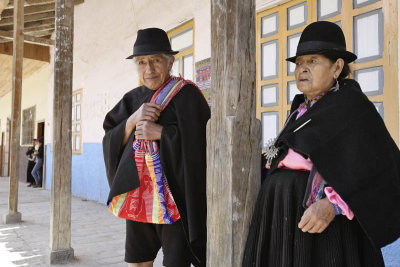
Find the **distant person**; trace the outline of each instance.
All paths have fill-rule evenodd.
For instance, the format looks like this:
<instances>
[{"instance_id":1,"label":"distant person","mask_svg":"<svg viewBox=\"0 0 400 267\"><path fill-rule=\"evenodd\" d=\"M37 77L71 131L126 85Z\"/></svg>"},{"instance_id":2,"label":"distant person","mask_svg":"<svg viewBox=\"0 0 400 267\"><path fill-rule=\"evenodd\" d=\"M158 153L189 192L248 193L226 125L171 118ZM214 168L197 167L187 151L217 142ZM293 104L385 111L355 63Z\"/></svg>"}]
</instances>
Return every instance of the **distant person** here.
<instances>
[{"instance_id":1,"label":"distant person","mask_svg":"<svg viewBox=\"0 0 400 267\"><path fill-rule=\"evenodd\" d=\"M35 151L35 147L38 142L38 140L37 139L33 139L33 145L30 147L28 149L26 153L28 159L27 174L27 181L28 185L26 186L30 187L36 184L33 176L32 175L32 171L36 163L35 162L35 157L34 155Z\"/></svg>"},{"instance_id":2,"label":"distant person","mask_svg":"<svg viewBox=\"0 0 400 267\"><path fill-rule=\"evenodd\" d=\"M166 32L156 27L138 31L133 54L127 58L133 58L142 85L126 93L120 101L106 116L103 126L105 130L103 141L103 150L108 180L111 187L108 202L111 211L119 217L126 219L126 232L125 261L131 266L151 266L161 246L164 256L163 265L169 267L188 267L191 263L195 266L205 266L206 246L206 124L210 116L210 109L202 93L194 83L179 77L172 77L170 73L176 52L172 51Z\"/></svg>"},{"instance_id":3,"label":"distant person","mask_svg":"<svg viewBox=\"0 0 400 267\"><path fill-rule=\"evenodd\" d=\"M38 142L39 144L38 149L34 154L36 161L35 165L31 173L34 178L35 182L35 185L31 186L35 188L37 187L41 187L42 185L42 180L43 160L43 153L44 155L43 146L43 138L44 137L40 138Z\"/></svg>"}]
</instances>

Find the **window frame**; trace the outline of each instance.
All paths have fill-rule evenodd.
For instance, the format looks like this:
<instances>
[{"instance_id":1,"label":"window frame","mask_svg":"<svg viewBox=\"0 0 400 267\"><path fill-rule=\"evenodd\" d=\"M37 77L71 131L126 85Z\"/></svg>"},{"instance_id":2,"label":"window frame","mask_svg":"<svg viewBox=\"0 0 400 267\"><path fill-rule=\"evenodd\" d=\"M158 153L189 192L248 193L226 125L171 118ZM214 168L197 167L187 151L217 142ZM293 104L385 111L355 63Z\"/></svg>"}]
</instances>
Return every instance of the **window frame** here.
<instances>
[{"instance_id":1,"label":"window frame","mask_svg":"<svg viewBox=\"0 0 400 267\"><path fill-rule=\"evenodd\" d=\"M193 30L192 42L192 46L183 48L183 49L176 54L174 55L175 59L175 61L179 61L179 74L183 76L184 65L183 62L184 57L189 55L192 54L193 58L193 67L192 65L193 74L192 72L193 81L195 81L195 29L194 20L192 19L168 31L167 34L170 41L171 42L172 37L176 37L185 33L190 30Z\"/></svg>"},{"instance_id":2,"label":"window frame","mask_svg":"<svg viewBox=\"0 0 400 267\"><path fill-rule=\"evenodd\" d=\"M288 37L297 33L301 33L307 25L318 20L318 12L320 0L292 0L276 6L256 13L256 19L256 102L256 112L257 118L261 119L262 113L267 112L275 111L279 113L279 129L282 129L290 106L288 99L287 83L294 80L294 75L288 72L289 65L285 63L288 52ZM360 15L381 11L383 19L383 49L381 57L369 59L367 62L362 61L360 62L356 61L350 64L353 74L357 71L371 68L382 67L384 75L383 80L383 88L382 92L368 97L373 103L383 103L380 110L381 115L385 115L384 121L393 139L399 145L399 97L398 78L399 74L398 63L398 5L397 0L371 0L366 3L357 7L353 7L353 1L345 1L341 0L340 11L341 12L323 19L335 23L339 22L343 31L347 42L346 46L348 51L354 51L354 18ZM278 77L266 80L261 79L262 71L261 67L262 53L261 45L275 39L278 39L279 53L278 62L280 62L279 66ZM288 9L299 5L305 2L307 5L307 24L294 28L288 28ZM262 88L272 84L278 84L278 105L262 106ZM262 18L269 16L273 14L278 14L278 28L276 33L262 36ZM395 60L390 60L390 58L395 58Z\"/></svg>"},{"instance_id":3,"label":"window frame","mask_svg":"<svg viewBox=\"0 0 400 267\"><path fill-rule=\"evenodd\" d=\"M71 138L72 154L82 154L82 106L83 92L83 88L81 88L74 91L73 90L72 96L72 100L71 129ZM76 121L76 110L78 105L79 105L80 113L80 119ZM79 137L79 150L76 150L76 144L75 142L78 135ZM80 94L80 98L79 102L76 101L76 97L79 93ZM80 129L79 133L76 131L77 127L75 126L79 125Z\"/></svg>"},{"instance_id":4,"label":"window frame","mask_svg":"<svg viewBox=\"0 0 400 267\"><path fill-rule=\"evenodd\" d=\"M22 113L21 142L21 146L30 146L33 144L32 141L35 137L35 131L36 111L36 105L23 109ZM32 119L29 121L25 121L25 113L30 111L31 113L32 111ZM30 125L31 123L30 127L27 127L28 122ZM28 136L25 135L30 135Z\"/></svg>"}]
</instances>

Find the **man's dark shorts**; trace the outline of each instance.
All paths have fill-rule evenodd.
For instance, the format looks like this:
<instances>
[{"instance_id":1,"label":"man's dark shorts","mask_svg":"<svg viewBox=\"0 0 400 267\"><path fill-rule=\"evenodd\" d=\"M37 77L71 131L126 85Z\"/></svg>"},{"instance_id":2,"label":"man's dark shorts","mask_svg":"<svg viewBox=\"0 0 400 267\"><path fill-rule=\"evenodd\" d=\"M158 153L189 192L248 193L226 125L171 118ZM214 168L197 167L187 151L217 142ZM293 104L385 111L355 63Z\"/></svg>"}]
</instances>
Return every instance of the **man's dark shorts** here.
<instances>
[{"instance_id":1,"label":"man's dark shorts","mask_svg":"<svg viewBox=\"0 0 400 267\"><path fill-rule=\"evenodd\" d=\"M191 261L190 259L192 255L185 236L182 224L180 220L170 225L164 224L156 224L136 222L131 220L126 220L126 232L125 255L125 261L129 263L135 263L151 261L155 259L160 248L162 247L164 257L163 261L163 265L167 267L185 267L190 266Z\"/></svg>"}]
</instances>

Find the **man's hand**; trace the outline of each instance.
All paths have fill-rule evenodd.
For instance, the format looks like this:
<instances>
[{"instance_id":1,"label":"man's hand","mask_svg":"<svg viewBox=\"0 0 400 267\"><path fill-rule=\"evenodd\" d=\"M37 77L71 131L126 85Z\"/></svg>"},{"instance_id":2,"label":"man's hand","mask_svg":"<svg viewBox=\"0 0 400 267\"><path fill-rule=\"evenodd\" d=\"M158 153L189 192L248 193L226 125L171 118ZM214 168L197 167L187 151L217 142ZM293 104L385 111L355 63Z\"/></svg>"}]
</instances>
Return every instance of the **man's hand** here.
<instances>
[{"instance_id":1,"label":"man's hand","mask_svg":"<svg viewBox=\"0 0 400 267\"><path fill-rule=\"evenodd\" d=\"M160 125L151 121L140 121L136 124L135 139L154 140L160 140L163 127Z\"/></svg>"},{"instance_id":2,"label":"man's hand","mask_svg":"<svg viewBox=\"0 0 400 267\"><path fill-rule=\"evenodd\" d=\"M319 200L311 205L304 213L298 225L298 226L303 232L314 233L320 233L324 231L328 226L334 218L335 216L334 210L331 204L327 198Z\"/></svg>"},{"instance_id":3,"label":"man's hand","mask_svg":"<svg viewBox=\"0 0 400 267\"><path fill-rule=\"evenodd\" d=\"M133 129L139 121L150 121L154 122L158 120L162 108L161 105L159 105L155 103L143 103L141 107L128 118L127 124L133 124Z\"/></svg>"},{"instance_id":4,"label":"man's hand","mask_svg":"<svg viewBox=\"0 0 400 267\"><path fill-rule=\"evenodd\" d=\"M122 146L126 144L133 130L137 125L140 121L149 121L154 122L158 120L162 108L161 105L159 105L155 103L144 103L140 108L129 117L126 123L124 137L123 136Z\"/></svg>"}]
</instances>

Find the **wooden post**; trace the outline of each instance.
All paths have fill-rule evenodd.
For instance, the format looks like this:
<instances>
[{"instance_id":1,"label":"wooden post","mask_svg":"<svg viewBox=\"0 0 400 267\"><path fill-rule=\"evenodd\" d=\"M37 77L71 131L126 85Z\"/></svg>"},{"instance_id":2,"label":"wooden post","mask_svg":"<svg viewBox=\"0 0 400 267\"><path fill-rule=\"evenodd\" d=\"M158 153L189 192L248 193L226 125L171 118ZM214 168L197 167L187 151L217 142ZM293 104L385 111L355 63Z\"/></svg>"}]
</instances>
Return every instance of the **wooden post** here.
<instances>
[{"instance_id":1,"label":"wooden post","mask_svg":"<svg viewBox=\"0 0 400 267\"><path fill-rule=\"evenodd\" d=\"M207 205L208 209L207 220L207 266L241 266L243 253L254 203L259 189L260 183L261 150L260 145L260 123L255 116L255 88L256 84L255 41L255 0L211 0L211 43L212 47L211 104L211 119L207 125Z\"/></svg>"},{"instance_id":2,"label":"wooden post","mask_svg":"<svg viewBox=\"0 0 400 267\"><path fill-rule=\"evenodd\" d=\"M22 78L24 38L23 29L24 31L24 0L16 0L14 8L14 23L13 50L12 95L12 113L11 136L11 151L9 151L10 155L10 181L9 204L9 209L8 213L2 217L5 224L21 222L21 213L18 212L18 189L19 159L20 140L21 118L21 105L22 83Z\"/></svg>"},{"instance_id":3,"label":"wooden post","mask_svg":"<svg viewBox=\"0 0 400 267\"><path fill-rule=\"evenodd\" d=\"M73 32L74 7L73 0L56 0L56 20L55 24L56 32L55 46L54 81L53 126L53 154L52 175L51 198L50 239L50 263L52 264L68 262L74 259L74 251L71 247L71 160L72 156L71 139L71 132L72 88L73 62Z\"/></svg>"}]
</instances>

